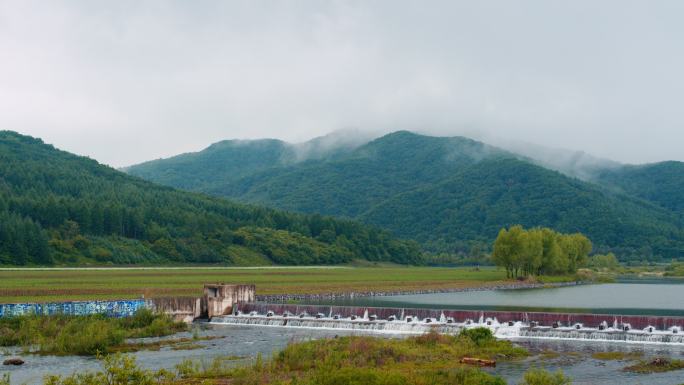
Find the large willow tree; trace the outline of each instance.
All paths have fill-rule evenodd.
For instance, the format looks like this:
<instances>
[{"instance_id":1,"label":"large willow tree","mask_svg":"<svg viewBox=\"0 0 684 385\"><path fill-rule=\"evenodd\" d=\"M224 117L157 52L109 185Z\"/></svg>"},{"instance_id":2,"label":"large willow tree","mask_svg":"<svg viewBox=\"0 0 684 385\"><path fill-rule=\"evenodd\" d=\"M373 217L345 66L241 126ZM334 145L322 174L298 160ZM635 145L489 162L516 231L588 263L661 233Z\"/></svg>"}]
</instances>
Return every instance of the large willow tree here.
<instances>
[{"instance_id":1,"label":"large willow tree","mask_svg":"<svg viewBox=\"0 0 684 385\"><path fill-rule=\"evenodd\" d=\"M535 228L527 230L519 225L506 229L501 229L494 243L494 250L492 256L495 265L506 268L508 278L516 278L520 276L537 275L552 275L572 273L587 263L588 256L592 249L592 243L587 237L581 234L562 234L548 228Z\"/></svg>"}]
</instances>

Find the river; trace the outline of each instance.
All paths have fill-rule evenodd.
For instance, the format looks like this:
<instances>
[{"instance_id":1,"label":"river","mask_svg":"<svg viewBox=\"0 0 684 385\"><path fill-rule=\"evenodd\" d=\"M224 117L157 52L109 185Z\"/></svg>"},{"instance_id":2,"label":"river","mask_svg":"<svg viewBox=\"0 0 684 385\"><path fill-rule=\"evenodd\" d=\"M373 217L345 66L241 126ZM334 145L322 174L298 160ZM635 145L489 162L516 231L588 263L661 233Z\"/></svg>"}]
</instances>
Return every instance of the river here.
<instances>
[{"instance_id":1,"label":"river","mask_svg":"<svg viewBox=\"0 0 684 385\"><path fill-rule=\"evenodd\" d=\"M444 308L467 308L508 310L529 309L607 313L672 315L684 315L683 285L678 281L639 281L610 284L542 289L410 295L326 301L331 304ZM643 352L645 358L659 356L684 359L684 346L670 345L553 340L513 340L534 353L552 351L562 353L556 358L533 357L522 362L502 363L490 371L505 378L511 384L519 383L524 370L538 365L552 370L561 369L572 378L574 384L613 384L617 385L638 384L670 385L684 383L684 371L644 375L621 371L628 363L617 361L601 361L591 358L591 353L602 351ZM195 350L175 350L165 347L158 351L145 351L133 353L142 367L150 368L172 368L186 358L208 362L216 357L229 356L244 357L234 361L235 366L247 363L260 353L266 357L291 342L320 338L330 338L337 335L363 335L360 331L318 330L248 326L199 324L202 336L212 336L221 338L197 342L204 348ZM100 364L95 358L42 356L26 355L26 365L18 367L0 367L0 373L11 372L12 384L39 385L46 374L66 374L101 369ZM11 349L0 349L0 361L19 352ZM182 333L168 338L192 337L189 333ZM405 335L383 334L389 338L405 338Z\"/></svg>"}]
</instances>

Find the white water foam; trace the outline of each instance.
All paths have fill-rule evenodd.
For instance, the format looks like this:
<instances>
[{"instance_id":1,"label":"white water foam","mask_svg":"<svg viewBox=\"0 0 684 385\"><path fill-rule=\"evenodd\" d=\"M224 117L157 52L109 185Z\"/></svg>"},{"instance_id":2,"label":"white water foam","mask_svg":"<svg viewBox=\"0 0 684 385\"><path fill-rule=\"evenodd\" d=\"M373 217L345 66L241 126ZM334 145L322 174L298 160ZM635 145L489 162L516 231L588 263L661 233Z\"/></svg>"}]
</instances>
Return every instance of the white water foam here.
<instances>
[{"instance_id":1,"label":"white water foam","mask_svg":"<svg viewBox=\"0 0 684 385\"><path fill-rule=\"evenodd\" d=\"M419 320L409 315L403 319L389 320L371 320L368 315L356 319L346 318L335 319L327 317L269 316L254 314L247 315L239 314L216 317L212 318L211 323L221 325L273 327L353 331L361 331L370 333L393 334L409 334L418 335L433 331L445 334L457 335L464 329L482 327L489 328L497 338L506 339L539 339L574 340L650 344L684 345L684 334L676 333L672 330L666 331L629 330L625 331L611 327L603 330L579 327L531 327L521 322L509 323L500 323L495 319L480 319L474 322L462 323L451 322L445 318Z\"/></svg>"}]
</instances>

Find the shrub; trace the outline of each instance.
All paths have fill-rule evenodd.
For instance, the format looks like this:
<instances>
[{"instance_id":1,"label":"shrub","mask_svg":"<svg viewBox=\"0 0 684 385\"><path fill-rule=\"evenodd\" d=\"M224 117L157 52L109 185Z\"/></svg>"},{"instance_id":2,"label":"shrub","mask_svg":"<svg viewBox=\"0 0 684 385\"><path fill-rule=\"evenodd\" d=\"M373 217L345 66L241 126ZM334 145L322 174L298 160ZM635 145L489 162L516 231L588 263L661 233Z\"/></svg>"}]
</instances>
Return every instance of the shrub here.
<instances>
[{"instance_id":1,"label":"shrub","mask_svg":"<svg viewBox=\"0 0 684 385\"><path fill-rule=\"evenodd\" d=\"M413 383L401 373L393 373L388 371L368 368L351 368L347 367L332 371L322 370L317 371L305 384L310 385L408 385Z\"/></svg>"},{"instance_id":2,"label":"shrub","mask_svg":"<svg viewBox=\"0 0 684 385\"><path fill-rule=\"evenodd\" d=\"M545 370L541 369L530 369L524 374L523 379L520 385L567 385L571 384L570 378L566 377L560 369L556 373L551 373Z\"/></svg>"},{"instance_id":3,"label":"shrub","mask_svg":"<svg viewBox=\"0 0 684 385\"><path fill-rule=\"evenodd\" d=\"M163 370L156 372L145 370L138 367L134 357L120 354L106 356L103 360L104 371L100 372L80 374L76 374L68 377L50 376L45 378L44 385L153 385L167 383L177 378L168 372Z\"/></svg>"},{"instance_id":4,"label":"shrub","mask_svg":"<svg viewBox=\"0 0 684 385\"><path fill-rule=\"evenodd\" d=\"M60 354L95 355L107 352L110 347L123 344L125 337L125 331L118 328L105 320L97 319L92 319L86 318L75 319L65 325L51 341L46 339L41 344L41 353L47 353Z\"/></svg>"},{"instance_id":5,"label":"shrub","mask_svg":"<svg viewBox=\"0 0 684 385\"><path fill-rule=\"evenodd\" d=\"M460 332L460 336L469 338L471 340L478 346L481 346L485 344L494 340L494 337L490 329L482 327L477 327L479 328L464 329Z\"/></svg>"}]
</instances>

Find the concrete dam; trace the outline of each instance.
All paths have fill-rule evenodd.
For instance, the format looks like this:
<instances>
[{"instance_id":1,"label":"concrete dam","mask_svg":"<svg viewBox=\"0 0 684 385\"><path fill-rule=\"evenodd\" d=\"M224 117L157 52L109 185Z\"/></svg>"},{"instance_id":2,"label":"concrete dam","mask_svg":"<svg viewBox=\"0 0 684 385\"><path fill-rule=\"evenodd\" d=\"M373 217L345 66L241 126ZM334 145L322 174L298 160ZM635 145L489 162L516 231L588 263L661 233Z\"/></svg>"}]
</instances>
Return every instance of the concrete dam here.
<instances>
[{"instance_id":1,"label":"concrete dam","mask_svg":"<svg viewBox=\"0 0 684 385\"><path fill-rule=\"evenodd\" d=\"M244 325L275 327L319 328L395 334L420 334L432 331L456 335L465 328L488 327L498 338L544 338L649 343L684 344L684 317L562 313L452 310L413 308L401 308L273 304L254 302L240 302L235 304L232 314L212 317L210 321L215 324Z\"/></svg>"},{"instance_id":2,"label":"concrete dam","mask_svg":"<svg viewBox=\"0 0 684 385\"><path fill-rule=\"evenodd\" d=\"M255 285L205 284L202 297L163 297L144 299L73 301L45 303L20 303L0 304L0 317L7 317L29 315L81 315L102 314L112 317L126 317L131 316L140 309L148 309L171 316L175 320L190 323L198 319L210 319L215 316L229 314L232 310L234 305L240 302L253 302L255 298Z\"/></svg>"},{"instance_id":3,"label":"concrete dam","mask_svg":"<svg viewBox=\"0 0 684 385\"><path fill-rule=\"evenodd\" d=\"M16 304L0 304L0 317L6 317L33 314L43 315L60 314L82 315L99 313L114 317L132 316L138 309L145 308L170 315L175 319L187 322L204 319L214 324L274 327L317 328L359 331L377 333L397 333L420 334L432 331L457 335L462 329L478 327L489 328L498 338L546 338L677 344L684 344L684 316L657 316L510 311L488 311L406 308L314 305L257 302L255 285L205 284L202 297L176 297L128 300Z\"/></svg>"}]
</instances>

